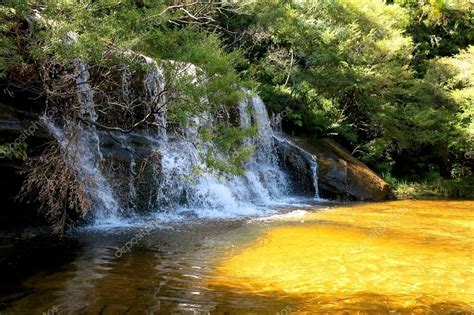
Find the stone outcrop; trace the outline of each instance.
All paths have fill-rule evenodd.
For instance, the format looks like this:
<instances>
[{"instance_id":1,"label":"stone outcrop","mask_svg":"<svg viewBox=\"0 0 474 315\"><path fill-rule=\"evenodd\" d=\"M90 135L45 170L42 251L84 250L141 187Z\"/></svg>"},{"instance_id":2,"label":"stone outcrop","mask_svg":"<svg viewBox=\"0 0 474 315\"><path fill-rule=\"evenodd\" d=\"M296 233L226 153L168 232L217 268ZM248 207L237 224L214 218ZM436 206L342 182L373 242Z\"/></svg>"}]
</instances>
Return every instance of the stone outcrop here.
<instances>
[{"instance_id":1,"label":"stone outcrop","mask_svg":"<svg viewBox=\"0 0 474 315\"><path fill-rule=\"evenodd\" d=\"M301 183L303 191L311 189L308 178L311 176L310 170L304 166L308 164L306 154L308 153L301 153L298 147L315 156L318 162L318 182L320 197L328 199L339 200L380 201L391 199L392 195L390 187L387 183L363 163L352 156L348 151L331 139L320 139L316 140L297 138L290 138L297 145L292 148L284 147L277 141L280 153L280 157L286 167L290 172L294 172L297 182Z\"/></svg>"},{"instance_id":2,"label":"stone outcrop","mask_svg":"<svg viewBox=\"0 0 474 315\"><path fill-rule=\"evenodd\" d=\"M279 161L281 165L292 179L293 183L297 183L297 185L293 185L292 189L292 193L295 194L307 195L314 194L318 190L315 186L313 174L311 170L313 157L310 153L296 145L293 141L288 141L283 137L274 137L274 139L278 153Z\"/></svg>"},{"instance_id":3,"label":"stone outcrop","mask_svg":"<svg viewBox=\"0 0 474 315\"><path fill-rule=\"evenodd\" d=\"M25 168L25 162L20 158L7 158L3 154L0 158L0 197L2 201L2 210L0 213L0 225L6 224L10 226L12 224L35 224L43 221L37 214L38 205L24 203L14 200L22 185L24 178L21 173ZM20 110L14 108L0 103L0 145L14 145L15 141L19 143L20 141L28 146L28 154L33 155L37 154L49 140L49 136L43 125L39 121L39 116L35 114Z\"/></svg>"}]
</instances>

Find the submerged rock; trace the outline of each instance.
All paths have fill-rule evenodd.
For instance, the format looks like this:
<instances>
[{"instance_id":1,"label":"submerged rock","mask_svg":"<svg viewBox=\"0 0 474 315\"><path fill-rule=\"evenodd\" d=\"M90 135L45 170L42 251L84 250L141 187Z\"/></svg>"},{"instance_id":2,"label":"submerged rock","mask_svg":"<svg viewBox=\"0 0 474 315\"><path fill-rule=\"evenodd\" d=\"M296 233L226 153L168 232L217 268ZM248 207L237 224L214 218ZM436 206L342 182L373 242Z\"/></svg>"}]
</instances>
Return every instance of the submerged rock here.
<instances>
[{"instance_id":1,"label":"submerged rock","mask_svg":"<svg viewBox=\"0 0 474 315\"><path fill-rule=\"evenodd\" d=\"M292 175L300 180L297 181L303 184L301 190L308 191L311 177L311 170L307 167L308 163L307 151L311 154L316 157L318 164L318 184L320 197L330 199L349 200L372 201L379 201L391 199L392 193L389 185L374 172L363 163L351 155L348 151L331 139L321 139L315 140L296 138L290 139L299 146L288 147L281 142L277 141L279 147L280 157L287 169L295 175ZM302 154L300 147L306 151Z\"/></svg>"}]
</instances>

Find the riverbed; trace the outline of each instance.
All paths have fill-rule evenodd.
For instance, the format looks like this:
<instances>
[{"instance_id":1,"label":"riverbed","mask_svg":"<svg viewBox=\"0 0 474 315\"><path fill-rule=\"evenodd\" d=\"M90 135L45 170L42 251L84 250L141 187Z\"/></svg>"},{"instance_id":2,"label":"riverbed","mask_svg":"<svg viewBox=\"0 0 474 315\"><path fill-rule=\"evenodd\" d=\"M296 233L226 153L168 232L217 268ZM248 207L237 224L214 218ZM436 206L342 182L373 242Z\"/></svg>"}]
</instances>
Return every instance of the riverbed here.
<instances>
[{"instance_id":1,"label":"riverbed","mask_svg":"<svg viewBox=\"0 0 474 315\"><path fill-rule=\"evenodd\" d=\"M474 314L474 201L394 201L385 203L321 204L301 207L291 206L266 216L219 219L194 219L147 223L113 228L85 227L69 232L57 246L40 242L31 244L31 252L16 255L15 249L4 245L0 250L13 264L2 269L0 314L281 314Z\"/></svg>"}]
</instances>

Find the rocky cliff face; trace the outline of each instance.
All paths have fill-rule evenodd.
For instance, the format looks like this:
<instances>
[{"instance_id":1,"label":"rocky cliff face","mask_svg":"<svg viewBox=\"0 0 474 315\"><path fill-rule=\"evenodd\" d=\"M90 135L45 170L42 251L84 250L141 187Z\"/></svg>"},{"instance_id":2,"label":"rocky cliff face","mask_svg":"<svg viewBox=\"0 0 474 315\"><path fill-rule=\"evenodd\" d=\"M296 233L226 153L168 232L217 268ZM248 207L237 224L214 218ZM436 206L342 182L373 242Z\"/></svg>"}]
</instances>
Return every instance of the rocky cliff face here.
<instances>
[{"instance_id":1,"label":"rocky cliff face","mask_svg":"<svg viewBox=\"0 0 474 315\"><path fill-rule=\"evenodd\" d=\"M318 188L320 197L335 200L383 201L391 198L392 194L389 185L363 163L355 158L346 150L331 139L323 139L315 140L296 138L290 139L299 146L290 147L287 144L276 141L279 147L280 157L286 167L298 180L302 185L301 190L306 191L311 189L310 180L312 174L310 170L307 166L309 162L305 152L301 152L298 147L300 147L316 157L318 164Z\"/></svg>"},{"instance_id":2,"label":"rocky cliff face","mask_svg":"<svg viewBox=\"0 0 474 315\"><path fill-rule=\"evenodd\" d=\"M30 155L35 155L40 151L49 140L49 136L44 127L39 120L39 116L25 111L14 109L14 108L0 103L0 145L2 145L2 151L0 155L0 197L2 201L2 210L0 213L0 223L13 223L28 224L43 223L41 217L34 215L37 213L38 205L22 203L15 199L22 185L24 177L21 172L25 170L25 160L20 156L15 156L11 151L18 151L18 147L24 146Z\"/></svg>"},{"instance_id":3,"label":"rocky cliff face","mask_svg":"<svg viewBox=\"0 0 474 315\"><path fill-rule=\"evenodd\" d=\"M278 160L297 187L291 187L292 192L335 200L382 201L390 198L390 187L364 164L356 159L346 150L330 139L314 140L293 138L289 140L276 134L273 138L277 146ZM122 208L150 208L149 202L157 198L155 186L156 174L149 169L154 163L146 163L152 152L149 137L142 135L129 135L125 137L112 137L106 133L99 133L102 149L101 156L104 167L113 169L114 178L106 178L116 187L126 187L125 191L120 190L120 194L129 196L128 200L130 204L121 205ZM17 109L0 103L0 145L19 143L27 145L28 156L33 157L39 154L51 139L50 133L39 119L39 115ZM20 189L24 178L20 171L25 170L25 161L20 157L1 157L0 162L0 193L3 203L3 210L0 214L0 222L8 222L17 221L23 224L29 224L42 222L41 216L36 215L39 205L20 203L14 199Z\"/></svg>"},{"instance_id":4,"label":"rocky cliff face","mask_svg":"<svg viewBox=\"0 0 474 315\"><path fill-rule=\"evenodd\" d=\"M317 165L313 156L309 153L291 141L287 141L286 137L277 136L279 137L273 137L277 148L279 162L284 169L286 169L294 184L298 186L292 189L294 193L304 195L312 194L317 197L319 197L319 188L317 182Z\"/></svg>"}]
</instances>

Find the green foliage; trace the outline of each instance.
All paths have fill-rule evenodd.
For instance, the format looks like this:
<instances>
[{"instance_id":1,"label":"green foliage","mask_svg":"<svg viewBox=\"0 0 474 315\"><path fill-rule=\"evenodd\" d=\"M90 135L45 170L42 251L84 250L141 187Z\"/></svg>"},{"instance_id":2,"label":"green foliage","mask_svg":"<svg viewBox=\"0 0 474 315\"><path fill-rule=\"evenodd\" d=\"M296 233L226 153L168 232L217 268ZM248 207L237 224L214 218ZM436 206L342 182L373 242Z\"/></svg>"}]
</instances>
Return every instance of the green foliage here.
<instances>
[{"instance_id":1,"label":"green foliage","mask_svg":"<svg viewBox=\"0 0 474 315\"><path fill-rule=\"evenodd\" d=\"M426 72L428 66L427 61L438 56L451 56L473 44L474 40L474 5L472 1L466 0L396 0L400 5L407 8L410 15L410 23L407 28L407 30L417 44L414 54L416 58L414 64L415 68L422 74Z\"/></svg>"},{"instance_id":2,"label":"green foliage","mask_svg":"<svg viewBox=\"0 0 474 315\"><path fill-rule=\"evenodd\" d=\"M139 2L130 0L114 1L110 0L88 1L64 1L45 0L32 2L24 1L7 1L0 9L1 31L4 35L0 41L0 76L17 67L33 64L43 65L52 63L62 65L65 71L71 71L73 67L71 61L80 60L89 65L92 78L96 75L101 75L101 71L119 66L126 65L135 73L142 73L148 70L143 57L150 57L162 65L172 81L167 83L178 91L178 95L167 102L167 118L170 125L185 126L192 123L192 118L224 112L236 104L242 96L242 88L243 84L234 68L235 64L242 61L242 55L239 50L225 51L218 35L192 23L180 22L189 17L188 11L172 10L170 1L143 1ZM239 148L236 140L248 135L230 123L211 130L218 133L209 137L209 141L217 141L222 152L212 153L216 158L226 156L228 161L219 158L221 163L228 164L231 173L238 173L237 167L252 154L252 150ZM209 166L222 170L222 165L208 158ZM232 152L228 144L222 145L226 141L236 147ZM190 68L189 63L196 67ZM175 20L181 23L170 22Z\"/></svg>"},{"instance_id":3,"label":"green foliage","mask_svg":"<svg viewBox=\"0 0 474 315\"><path fill-rule=\"evenodd\" d=\"M292 114L287 117L298 126L304 125L306 131L321 136L342 134L353 141L358 138L358 134L350 130L349 125L356 128L375 118L363 116L375 114L376 107L393 101L395 92L393 80L400 81L412 75L404 66L411 60L411 40L403 36L400 26L406 24L407 16L401 8L370 1L298 1L282 3L277 1L263 1L255 4L253 9L257 16L257 21L253 27L256 31L248 38L253 42L260 40L262 44L256 46L256 51L251 50L251 59L260 56L258 65L254 70L256 79L262 83L261 90L265 99L276 112L288 107L294 112L302 113L303 120ZM276 95L280 100L276 100L268 94ZM349 111L356 111L352 116L348 117Z\"/></svg>"},{"instance_id":4,"label":"green foliage","mask_svg":"<svg viewBox=\"0 0 474 315\"><path fill-rule=\"evenodd\" d=\"M212 141L217 146L214 148L207 148L205 159L208 165L217 174L223 176L230 174L237 175L243 175L243 166L245 162L249 160L254 153L255 149L252 145L243 144L245 139L256 136L258 130L254 127L248 128L230 128L227 123L220 123L210 128L202 129L201 131L203 139L210 142Z\"/></svg>"},{"instance_id":5,"label":"green foliage","mask_svg":"<svg viewBox=\"0 0 474 315\"><path fill-rule=\"evenodd\" d=\"M474 10L471 0L288 0L284 1L274 0L209 2L209 6L216 6L202 21L182 10L169 9L168 5L179 3L193 6L193 2L112 0L84 1L5 1L0 8L0 78L19 65L57 61L65 64L78 58L91 65L104 68L124 64L137 71L143 70L142 54L163 62L170 73L184 63L194 63L200 84L196 84L193 75L176 76L176 85L183 94L168 104L168 117L172 123L186 125L192 123L189 118L207 114L215 117L227 112L241 97L242 85L256 87L272 112L282 114L287 132L314 137L333 137L355 152L356 156L381 173L388 174L394 178L415 181L437 174L446 180L461 181L468 175L473 164L463 156L473 148L474 89L473 80ZM252 135L256 130L243 130L228 121L200 132L202 140L217 143L218 151L206 151L209 166L219 173L239 174L241 165L252 153L252 147L242 145L242 140ZM233 3L233 10L226 12L216 8L229 3Z\"/></svg>"},{"instance_id":6,"label":"green foliage","mask_svg":"<svg viewBox=\"0 0 474 315\"><path fill-rule=\"evenodd\" d=\"M472 50L459 51L472 43L472 3L463 0L449 1L397 1L392 5L382 1L356 0L285 1L267 0L251 2L246 8L253 18L242 18L245 29L240 47L245 50L251 65L247 69L260 84L259 91L272 111L284 114L286 130L317 137L331 136L353 148L357 156L381 173L392 173L397 177L411 176L416 173L419 179L434 171L449 177L457 163L468 168L468 162L462 156L472 145L472 89L469 82L472 75ZM430 46L430 35L439 36L438 46ZM432 59L437 56L447 56L440 59Z\"/></svg>"},{"instance_id":7,"label":"green foliage","mask_svg":"<svg viewBox=\"0 0 474 315\"><path fill-rule=\"evenodd\" d=\"M473 180L469 178L457 179L445 179L439 178L435 180L416 182L396 181L392 185L397 198L402 198L427 199L431 198L440 199L450 198L463 199L474 199L474 194L472 188L474 184Z\"/></svg>"},{"instance_id":8,"label":"green foliage","mask_svg":"<svg viewBox=\"0 0 474 315\"><path fill-rule=\"evenodd\" d=\"M23 143L17 144L12 143L0 145L0 158L14 159L18 159L25 160L28 158L27 151L28 147L27 144L22 142Z\"/></svg>"},{"instance_id":9,"label":"green foliage","mask_svg":"<svg viewBox=\"0 0 474 315\"><path fill-rule=\"evenodd\" d=\"M14 7L8 6L9 1L7 1L6 5L0 5L0 22L1 20L0 29L0 79L6 76L8 68L8 63L14 60L21 61L19 54L18 56L17 46L13 36L18 30L16 28L16 22L15 17L19 15L23 12L22 6L18 5Z\"/></svg>"},{"instance_id":10,"label":"green foliage","mask_svg":"<svg viewBox=\"0 0 474 315\"><path fill-rule=\"evenodd\" d=\"M474 147L474 46L470 46L453 57L443 57L432 60L429 65L425 80L444 92L450 98L454 105L454 114L457 116L450 120L455 132L458 136L450 142L450 147L459 150L468 151Z\"/></svg>"}]
</instances>

